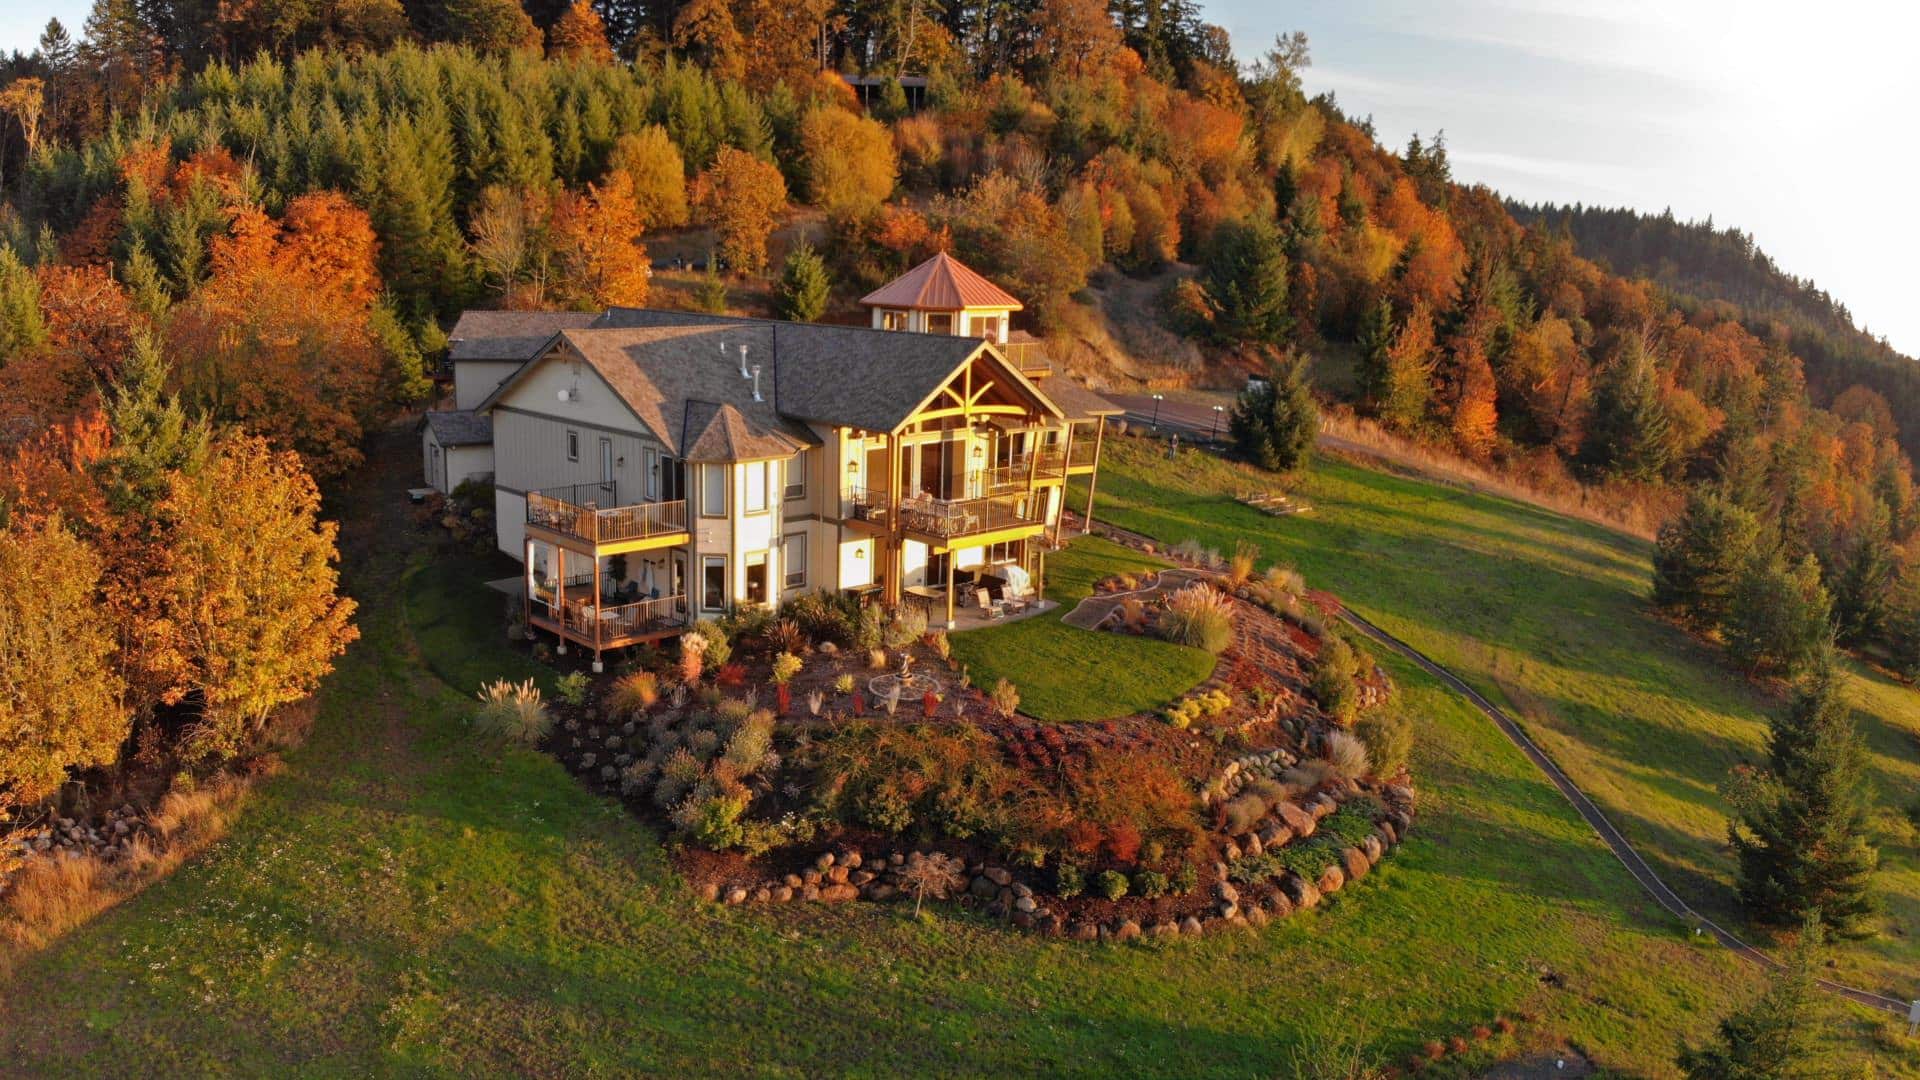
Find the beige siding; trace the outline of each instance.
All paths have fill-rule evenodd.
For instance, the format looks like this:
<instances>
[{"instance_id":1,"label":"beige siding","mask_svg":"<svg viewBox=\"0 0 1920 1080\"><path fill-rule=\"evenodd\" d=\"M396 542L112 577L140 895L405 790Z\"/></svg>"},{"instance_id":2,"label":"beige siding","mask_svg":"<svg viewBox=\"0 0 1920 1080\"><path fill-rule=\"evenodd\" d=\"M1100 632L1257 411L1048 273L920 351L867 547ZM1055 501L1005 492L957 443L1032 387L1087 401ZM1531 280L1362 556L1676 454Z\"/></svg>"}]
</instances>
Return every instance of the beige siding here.
<instances>
[{"instance_id":1,"label":"beige siding","mask_svg":"<svg viewBox=\"0 0 1920 1080\"><path fill-rule=\"evenodd\" d=\"M517 362L472 360L454 362L454 388L455 410L473 410L506 379L522 366Z\"/></svg>"}]
</instances>

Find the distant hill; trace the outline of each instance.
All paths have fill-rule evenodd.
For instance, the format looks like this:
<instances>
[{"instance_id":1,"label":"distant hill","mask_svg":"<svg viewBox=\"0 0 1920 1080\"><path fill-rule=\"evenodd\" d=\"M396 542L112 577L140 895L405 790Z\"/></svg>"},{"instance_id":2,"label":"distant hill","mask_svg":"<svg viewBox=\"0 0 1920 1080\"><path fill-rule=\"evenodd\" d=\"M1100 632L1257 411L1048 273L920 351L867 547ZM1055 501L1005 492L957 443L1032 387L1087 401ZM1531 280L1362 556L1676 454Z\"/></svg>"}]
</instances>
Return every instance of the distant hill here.
<instances>
[{"instance_id":1,"label":"distant hill","mask_svg":"<svg viewBox=\"0 0 1920 1080\"><path fill-rule=\"evenodd\" d=\"M1566 229L1579 253L1626 277L1646 278L1668 292L1681 307L1715 300L1737 305L1748 328L1761 335L1769 321L1787 327L1793 352L1803 359L1809 392L1822 404L1856 383L1880 392L1892 407L1909 454L1920 450L1920 364L1859 327L1846 305L1811 281L1783 270L1745 231L1704 221L1680 221L1669 212L1654 216L1627 209L1551 204L1531 205L1508 200L1508 209L1519 222Z\"/></svg>"}]
</instances>

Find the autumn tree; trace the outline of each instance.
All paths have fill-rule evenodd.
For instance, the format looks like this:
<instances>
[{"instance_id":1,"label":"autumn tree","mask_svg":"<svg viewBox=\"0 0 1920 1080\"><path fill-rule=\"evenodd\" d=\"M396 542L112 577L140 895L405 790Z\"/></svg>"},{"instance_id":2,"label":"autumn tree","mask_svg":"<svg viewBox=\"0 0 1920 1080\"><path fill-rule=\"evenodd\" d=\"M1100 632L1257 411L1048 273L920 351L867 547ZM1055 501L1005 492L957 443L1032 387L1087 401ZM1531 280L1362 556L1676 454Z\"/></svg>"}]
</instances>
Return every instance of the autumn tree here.
<instances>
[{"instance_id":1,"label":"autumn tree","mask_svg":"<svg viewBox=\"0 0 1920 1080\"><path fill-rule=\"evenodd\" d=\"M680 6L672 24L672 44L705 68L724 80L735 81L743 75L745 42L726 0L689 0Z\"/></svg>"},{"instance_id":2,"label":"autumn tree","mask_svg":"<svg viewBox=\"0 0 1920 1080\"><path fill-rule=\"evenodd\" d=\"M1477 342L1469 341L1452 356L1448 376L1448 427L1455 444L1470 457L1483 459L1491 454L1498 437L1497 383L1486 355Z\"/></svg>"},{"instance_id":3,"label":"autumn tree","mask_svg":"<svg viewBox=\"0 0 1920 1080\"><path fill-rule=\"evenodd\" d=\"M1104 0L1044 0L1034 18L1035 53L1046 60L1055 71L1077 79L1105 72L1124 47L1121 35Z\"/></svg>"},{"instance_id":4,"label":"autumn tree","mask_svg":"<svg viewBox=\"0 0 1920 1080\"><path fill-rule=\"evenodd\" d=\"M652 268L639 237L642 226L632 192L632 181L625 172L611 172L601 185L589 185L585 194L565 194L555 203L552 232L561 292L576 306L589 310L614 306L645 306Z\"/></svg>"},{"instance_id":5,"label":"autumn tree","mask_svg":"<svg viewBox=\"0 0 1920 1080\"><path fill-rule=\"evenodd\" d=\"M786 258L777 290L777 296L781 318L799 322L816 322L826 312L832 285L824 261L810 245L803 242L792 249Z\"/></svg>"},{"instance_id":6,"label":"autumn tree","mask_svg":"<svg viewBox=\"0 0 1920 1080\"><path fill-rule=\"evenodd\" d=\"M458 43L481 52L499 52L540 49L543 36L517 0L442 0L434 5L419 5L415 19L424 21L421 29L434 39Z\"/></svg>"},{"instance_id":7,"label":"autumn tree","mask_svg":"<svg viewBox=\"0 0 1920 1080\"><path fill-rule=\"evenodd\" d=\"M1273 365L1265 379L1243 390L1230 413L1229 434L1238 457L1271 471L1291 471L1305 463L1318 433L1319 411L1303 378L1303 362L1284 360Z\"/></svg>"},{"instance_id":8,"label":"autumn tree","mask_svg":"<svg viewBox=\"0 0 1920 1080\"><path fill-rule=\"evenodd\" d=\"M0 364L4 364L36 350L46 342L48 333L42 308L39 282L32 269L23 262L11 247L0 246Z\"/></svg>"},{"instance_id":9,"label":"autumn tree","mask_svg":"<svg viewBox=\"0 0 1920 1080\"><path fill-rule=\"evenodd\" d=\"M589 0L575 0L547 31L548 56L587 60L600 63L612 63L615 57L609 43L603 21Z\"/></svg>"},{"instance_id":10,"label":"autumn tree","mask_svg":"<svg viewBox=\"0 0 1920 1080\"><path fill-rule=\"evenodd\" d=\"M746 152L730 147L720 150L712 167L697 179L694 201L704 219L713 225L718 236L720 252L737 274L759 272L766 264L766 242L787 202L787 187L778 169Z\"/></svg>"},{"instance_id":11,"label":"autumn tree","mask_svg":"<svg viewBox=\"0 0 1920 1080\"><path fill-rule=\"evenodd\" d=\"M875 120L835 106L825 105L809 109L802 118L799 133L809 202L834 215L864 215L877 209L892 193L897 180L897 161L891 136L886 127Z\"/></svg>"},{"instance_id":12,"label":"autumn tree","mask_svg":"<svg viewBox=\"0 0 1920 1080\"><path fill-rule=\"evenodd\" d=\"M608 172L623 172L631 179L634 200L642 229L649 230L679 227L686 224L689 218L684 159L664 128L658 125L647 125L636 132L620 135L608 159Z\"/></svg>"},{"instance_id":13,"label":"autumn tree","mask_svg":"<svg viewBox=\"0 0 1920 1080\"><path fill-rule=\"evenodd\" d=\"M1843 694L1844 673L1833 650L1821 650L1786 713L1772 722L1768 746L1769 767L1763 774L1749 770L1737 775L1729 794L1738 816L1729 826L1729 838L1739 859L1741 902L1755 922L1788 929L1810 919L1840 934L1860 936L1870 932L1863 922L1874 908L1867 893L1878 855L1869 838L1869 810L1864 747Z\"/></svg>"},{"instance_id":14,"label":"autumn tree","mask_svg":"<svg viewBox=\"0 0 1920 1080\"><path fill-rule=\"evenodd\" d=\"M185 749L196 757L229 758L257 735L274 709L310 694L357 632L349 621L356 605L338 593L336 525L319 520L319 491L297 458L247 434L222 435L205 467L192 474L176 474L163 511L176 524L166 576L152 584L169 598L199 704L199 717Z\"/></svg>"},{"instance_id":15,"label":"autumn tree","mask_svg":"<svg viewBox=\"0 0 1920 1080\"><path fill-rule=\"evenodd\" d=\"M112 665L114 643L111 624L101 618L93 602L101 570L100 556L70 532L57 516L43 524L0 527L0 818L11 807L34 803L56 792L70 770L113 763L129 729L129 716L121 701L122 684Z\"/></svg>"},{"instance_id":16,"label":"autumn tree","mask_svg":"<svg viewBox=\"0 0 1920 1080\"><path fill-rule=\"evenodd\" d=\"M1761 543L1761 526L1754 514L1723 496L1718 490L1702 487L1690 494L1684 512L1661 525L1654 555L1653 599L1656 604L1698 627L1716 628L1727 616L1737 584Z\"/></svg>"},{"instance_id":17,"label":"autumn tree","mask_svg":"<svg viewBox=\"0 0 1920 1080\"><path fill-rule=\"evenodd\" d=\"M544 193L519 190L502 185L492 185L482 191L469 224L470 248L483 281L501 297L501 306L511 309L537 309L547 305L552 258L548 230L551 223L551 205Z\"/></svg>"},{"instance_id":18,"label":"autumn tree","mask_svg":"<svg viewBox=\"0 0 1920 1080\"><path fill-rule=\"evenodd\" d=\"M21 129L27 157L31 158L39 146L40 126L45 107L44 81L36 77L21 77L0 89L0 110L14 117Z\"/></svg>"},{"instance_id":19,"label":"autumn tree","mask_svg":"<svg viewBox=\"0 0 1920 1080\"><path fill-rule=\"evenodd\" d=\"M1425 419L1433 392L1432 383L1435 364L1435 330L1432 315L1424 304L1416 303L1393 337L1385 355L1384 369L1376 386L1378 416L1391 426L1402 431L1409 431L1420 426Z\"/></svg>"}]
</instances>

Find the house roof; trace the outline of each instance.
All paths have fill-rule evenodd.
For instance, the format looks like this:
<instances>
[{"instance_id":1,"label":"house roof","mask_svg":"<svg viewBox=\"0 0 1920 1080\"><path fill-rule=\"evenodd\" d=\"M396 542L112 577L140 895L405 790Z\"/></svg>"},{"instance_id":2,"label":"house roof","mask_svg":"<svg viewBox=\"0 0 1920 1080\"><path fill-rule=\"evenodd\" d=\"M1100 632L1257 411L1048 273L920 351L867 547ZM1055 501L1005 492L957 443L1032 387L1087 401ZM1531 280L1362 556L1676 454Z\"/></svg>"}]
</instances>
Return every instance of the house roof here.
<instances>
[{"instance_id":1,"label":"house roof","mask_svg":"<svg viewBox=\"0 0 1920 1080\"><path fill-rule=\"evenodd\" d=\"M951 311L966 308L1000 308L1022 311L1023 306L1018 300L978 273L943 251L861 299L860 303L868 306L940 311Z\"/></svg>"},{"instance_id":2,"label":"house roof","mask_svg":"<svg viewBox=\"0 0 1920 1080\"><path fill-rule=\"evenodd\" d=\"M449 335L451 360L502 361L524 362L532 358L555 334L564 329L585 328L600 316L592 312L469 310L462 313Z\"/></svg>"},{"instance_id":3,"label":"house roof","mask_svg":"<svg viewBox=\"0 0 1920 1080\"><path fill-rule=\"evenodd\" d=\"M424 422L431 430L436 441L443 447L448 448L461 446L490 444L492 440L492 423L490 417L477 414L469 410L453 411L430 411L425 414Z\"/></svg>"},{"instance_id":4,"label":"house roof","mask_svg":"<svg viewBox=\"0 0 1920 1080\"><path fill-rule=\"evenodd\" d=\"M1000 359L989 343L968 337L893 332L860 327L799 323L636 308L612 308L590 327L560 331L557 342L589 364L658 441L690 460L740 460L788 456L820 441L804 421L881 432L895 431L915 415L975 354L985 354L1004 370L1000 380L1042 414L1067 415L1048 394ZM487 411L536 365L530 364L502 383L478 408ZM740 346L747 348L746 365L761 367L760 400L755 400L753 380L741 376Z\"/></svg>"},{"instance_id":5,"label":"house roof","mask_svg":"<svg viewBox=\"0 0 1920 1080\"><path fill-rule=\"evenodd\" d=\"M1104 416L1120 415L1126 411L1104 397L1074 382L1068 376L1062 375L1045 381L1043 392L1059 407L1069 420L1084 421Z\"/></svg>"}]
</instances>

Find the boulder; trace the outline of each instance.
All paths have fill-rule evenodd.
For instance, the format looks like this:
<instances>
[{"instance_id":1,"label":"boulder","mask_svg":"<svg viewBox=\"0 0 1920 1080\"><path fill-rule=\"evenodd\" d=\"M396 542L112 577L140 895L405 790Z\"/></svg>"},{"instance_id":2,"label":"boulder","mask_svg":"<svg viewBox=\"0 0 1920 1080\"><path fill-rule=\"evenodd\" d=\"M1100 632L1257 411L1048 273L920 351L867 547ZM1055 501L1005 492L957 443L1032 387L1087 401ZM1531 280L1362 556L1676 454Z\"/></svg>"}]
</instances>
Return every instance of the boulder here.
<instances>
[{"instance_id":1,"label":"boulder","mask_svg":"<svg viewBox=\"0 0 1920 1080\"><path fill-rule=\"evenodd\" d=\"M1220 882L1215 887L1216 897L1224 903L1236 903L1239 899L1239 891L1231 884L1227 882Z\"/></svg>"},{"instance_id":2,"label":"boulder","mask_svg":"<svg viewBox=\"0 0 1920 1080\"><path fill-rule=\"evenodd\" d=\"M1284 919L1292 915L1294 910L1293 903L1284 892L1276 891L1265 901L1265 907L1274 919Z\"/></svg>"},{"instance_id":3,"label":"boulder","mask_svg":"<svg viewBox=\"0 0 1920 1080\"><path fill-rule=\"evenodd\" d=\"M1346 876L1349 881L1357 881L1364 877L1371 868L1371 864L1362 850L1356 847L1348 847L1342 852L1341 864Z\"/></svg>"},{"instance_id":4,"label":"boulder","mask_svg":"<svg viewBox=\"0 0 1920 1080\"><path fill-rule=\"evenodd\" d=\"M1024 883L1016 882L1011 887L1011 891L1015 897L1030 897L1034 895L1032 888Z\"/></svg>"},{"instance_id":5,"label":"boulder","mask_svg":"<svg viewBox=\"0 0 1920 1080\"><path fill-rule=\"evenodd\" d=\"M1338 807L1337 802L1324 793L1317 796L1308 803L1306 808L1317 822L1332 814Z\"/></svg>"},{"instance_id":6,"label":"boulder","mask_svg":"<svg viewBox=\"0 0 1920 1080\"><path fill-rule=\"evenodd\" d=\"M1147 930L1151 936L1157 938L1165 938L1177 936L1180 932L1179 927L1171 921L1162 921L1155 924Z\"/></svg>"},{"instance_id":7,"label":"boulder","mask_svg":"<svg viewBox=\"0 0 1920 1080\"><path fill-rule=\"evenodd\" d=\"M1217 916L1223 919L1231 919L1240 915L1240 908L1235 902L1221 901L1217 906Z\"/></svg>"},{"instance_id":8,"label":"boulder","mask_svg":"<svg viewBox=\"0 0 1920 1080\"><path fill-rule=\"evenodd\" d=\"M1179 925L1181 934L1192 936L1197 936L1203 933L1203 927L1201 923L1196 917L1189 915L1181 920Z\"/></svg>"},{"instance_id":9,"label":"boulder","mask_svg":"<svg viewBox=\"0 0 1920 1080\"><path fill-rule=\"evenodd\" d=\"M819 898L823 901L830 902L842 902L856 900L860 894L854 886L843 884L835 884L821 889Z\"/></svg>"},{"instance_id":10,"label":"boulder","mask_svg":"<svg viewBox=\"0 0 1920 1080\"><path fill-rule=\"evenodd\" d=\"M1337 892L1346 884L1345 874L1339 865L1330 865L1321 872L1316 884L1323 896Z\"/></svg>"},{"instance_id":11,"label":"boulder","mask_svg":"<svg viewBox=\"0 0 1920 1080\"><path fill-rule=\"evenodd\" d=\"M807 869L802 876L802 884L816 886L820 884L823 879L823 873L818 869Z\"/></svg>"},{"instance_id":12,"label":"boulder","mask_svg":"<svg viewBox=\"0 0 1920 1080\"><path fill-rule=\"evenodd\" d=\"M1074 923L1069 932L1072 939L1079 941L1093 941L1099 938L1100 928L1095 924L1087 922Z\"/></svg>"},{"instance_id":13,"label":"boulder","mask_svg":"<svg viewBox=\"0 0 1920 1080\"><path fill-rule=\"evenodd\" d=\"M1015 911L1030 914L1036 911L1038 906L1036 901L1030 896L1020 896L1014 898L1012 907Z\"/></svg>"},{"instance_id":14,"label":"boulder","mask_svg":"<svg viewBox=\"0 0 1920 1080\"><path fill-rule=\"evenodd\" d=\"M790 888L797 889L806 884L799 875L790 873L783 877L783 883Z\"/></svg>"},{"instance_id":15,"label":"boulder","mask_svg":"<svg viewBox=\"0 0 1920 1080\"><path fill-rule=\"evenodd\" d=\"M1316 819L1295 803L1284 801L1277 804L1274 811L1284 826L1291 831L1294 837L1303 839L1312 835L1316 827Z\"/></svg>"},{"instance_id":16,"label":"boulder","mask_svg":"<svg viewBox=\"0 0 1920 1080\"><path fill-rule=\"evenodd\" d=\"M830 852L823 852L816 859L814 864L815 869L823 873L834 865L835 861L835 856Z\"/></svg>"},{"instance_id":17,"label":"boulder","mask_svg":"<svg viewBox=\"0 0 1920 1080\"><path fill-rule=\"evenodd\" d=\"M802 900L809 901L816 901L820 899L821 891L820 885L810 882L803 885L800 895Z\"/></svg>"},{"instance_id":18,"label":"boulder","mask_svg":"<svg viewBox=\"0 0 1920 1080\"><path fill-rule=\"evenodd\" d=\"M1265 927L1269 921L1269 915L1264 908L1256 904L1251 905L1244 909L1244 918L1246 922L1255 927Z\"/></svg>"},{"instance_id":19,"label":"boulder","mask_svg":"<svg viewBox=\"0 0 1920 1080\"><path fill-rule=\"evenodd\" d=\"M775 902L779 902L783 903L791 901L795 894L794 889L784 884L771 890L771 899Z\"/></svg>"},{"instance_id":20,"label":"boulder","mask_svg":"<svg viewBox=\"0 0 1920 1080\"><path fill-rule=\"evenodd\" d=\"M1398 841L1398 836L1392 823L1383 819L1376 824L1376 830L1387 846L1391 847L1396 845Z\"/></svg>"},{"instance_id":21,"label":"boulder","mask_svg":"<svg viewBox=\"0 0 1920 1080\"><path fill-rule=\"evenodd\" d=\"M1113 928L1113 940L1123 942L1138 939L1142 934L1142 929L1138 923L1131 919L1122 919Z\"/></svg>"},{"instance_id":22,"label":"boulder","mask_svg":"<svg viewBox=\"0 0 1920 1080\"><path fill-rule=\"evenodd\" d=\"M862 865L862 854L857 850L849 850L838 857L838 862L850 869L859 869Z\"/></svg>"},{"instance_id":23,"label":"boulder","mask_svg":"<svg viewBox=\"0 0 1920 1080\"><path fill-rule=\"evenodd\" d=\"M725 904L734 905L744 903L748 895L746 888L735 886L727 890L725 896Z\"/></svg>"},{"instance_id":24,"label":"boulder","mask_svg":"<svg viewBox=\"0 0 1920 1080\"><path fill-rule=\"evenodd\" d=\"M1288 875L1283 884L1283 890L1296 909L1308 909L1318 905L1322 895L1314 883L1296 875Z\"/></svg>"},{"instance_id":25,"label":"boulder","mask_svg":"<svg viewBox=\"0 0 1920 1080\"><path fill-rule=\"evenodd\" d=\"M1293 839L1293 831L1286 826L1276 821L1263 826L1257 835L1263 846L1269 849L1283 846Z\"/></svg>"},{"instance_id":26,"label":"boulder","mask_svg":"<svg viewBox=\"0 0 1920 1080\"><path fill-rule=\"evenodd\" d=\"M995 898L998 892L998 887L989 879L983 875L974 878L969 886L969 892L974 896L982 900L991 900Z\"/></svg>"},{"instance_id":27,"label":"boulder","mask_svg":"<svg viewBox=\"0 0 1920 1080\"><path fill-rule=\"evenodd\" d=\"M717 901L720 897L720 888L717 884L709 883L701 886L700 893L702 899L711 902Z\"/></svg>"},{"instance_id":28,"label":"boulder","mask_svg":"<svg viewBox=\"0 0 1920 1080\"><path fill-rule=\"evenodd\" d=\"M1377 865L1384 853L1384 846L1378 834L1370 834L1362 840L1360 847L1370 866Z\"/></svg>"},{"instance_id":29,"label":"boulder","mask_svg":"<svg viewBox=\"0 0 1920 1080\"><path fill-rule=\"evenodd\" d=\"M769 903L772 899L772 890L764 886L755 890L752 898L754 902L762 904Z\"/></svg>"},{"instance_id":30,"label":"boulder","mask_svg":"<svg viewBox=\"0 0 1920 1080\"><path fill-rule=\"evenodd\" d=\"M1011 921L1016 927L1028 930L1033 929L1036 923L1035 915L1029 912L1015 911L1011 917Z\"/></svg>"},{"instance_id":31,"label":"boulder","mask_svg":"<svg viewBox=\"0 0 1920 1080\"><path fill-rule=\"evenodd\" d=\"M848 875L847 882L857 887L866 885L875 880L877 875L870 871L864 870L855 870Z\"/></svg>"},{"instance_id":32,"label":"boulder","mask_svg":"<svg viewBox=\"0 0 1920 1080\"><path fill-rule=\"evenodd\" d=\"M837 885L847 883L849 876L849 868L844 865L834 865L826 871L827 880L831 883Z\"/></svg>"},{"instance_id":33,"label":"boulder","mask_svg":"<svg viewBox=\"0 0 1920 1080\"><path fill-rule=\"evenodd\" d=\"M1224 845L1222 854L1226 861L1230 863L1238 860L1243 857L1243 852L1240 846L1231 840L1227 840Z\"/></svg>"},{"instance_id":34,"label":"boulder","mask_svg":"<svg viewBox=\"0 0 1920 1080\"><path fill-rule=\"evenodd\" d=\"M1244 848L1244 854L1248 857L1256 857L1264 854L1264 845L1258 834L1252 834L1245 837Z\"/></svg>"},{"instance_id":35,"label":"boulder","mask_svg":"<svg viewBox=\"0 0 1920 1080\"><path fill-rule=\"evenodd\" d=\"M906 858L904 854L899 852L894 852L889 854L887 861L891 866L901 866L906 862Z\"/></svg>"},{"instance_id":36,"label":"boulder","mask_svg":"<svg viewBox=\"0 0 1920 1080\"><path fill-rule=\"evenodd\" d=\"M1012 874L1002 867L986 867L982 875L995 885L1004 887L1012 884Z\"/></svg>"}]
</instances>

